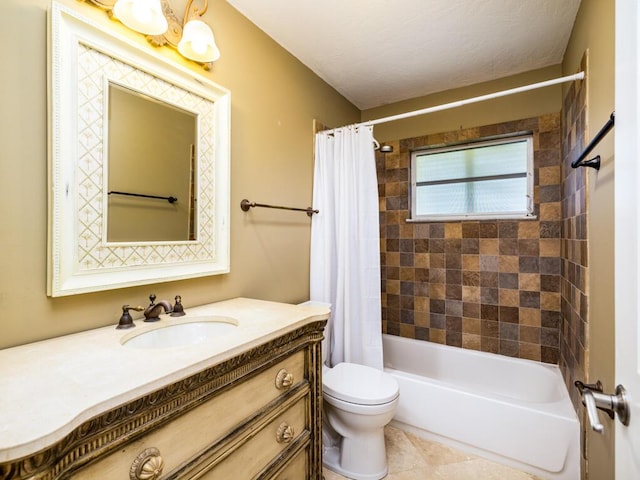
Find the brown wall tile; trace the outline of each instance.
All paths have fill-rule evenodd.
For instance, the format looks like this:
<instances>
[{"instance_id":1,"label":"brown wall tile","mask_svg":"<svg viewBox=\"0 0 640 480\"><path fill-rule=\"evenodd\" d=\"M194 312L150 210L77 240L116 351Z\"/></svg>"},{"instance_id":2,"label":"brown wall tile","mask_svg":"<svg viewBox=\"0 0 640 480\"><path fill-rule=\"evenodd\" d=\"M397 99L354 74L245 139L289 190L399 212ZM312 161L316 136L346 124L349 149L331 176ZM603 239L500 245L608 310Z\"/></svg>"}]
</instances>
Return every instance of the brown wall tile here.
<instances>
[{"instance_id":1,"label":"brown wall tile","mask_svg":"<svg viewBox=\"0 0 640 480\"><path fill-rule=\"evenodd\" d=\"M545 257L555 257L559 258L561 255L561 238L548 238L546 239L540 239L539 242L540 256Z\"/></svg>"},{"instance_id":2,"label":"brown wall tile","mask_svg":"<svg viewBox=\"0 0 640 480\"><path fill-rule=\"evenodd\" d=\"M520 341L520 353L518 357L535 361L541 361L541 346L537 343L533 344L531 343L527 343Z\"/></svg>"},{"instance_id":3,"label":"brown wall tile","mask_svg":"<svg viewBox=\"0 0 640 480\"><path fill-rule=\"evenodd\" d=\"M526 291L540 291L540 275L537 273L520 273L519 276L519 289Z\"/></svg>"},{"instance_id":4,"label":"brown wall tile","mask_svg":"<svg viewBox=\"0 0 640 480\"><path fill-rule=\"evenodd\" d=\"M540 327L541 323L541 313L540 309L536 308L520 308L520 324L525 326Z\"/></svg>"},{"instance_id":5,"label":"brown wall tile","mask_svg":"<svg viewBox=\"0 0 640 480\"><path fill-rule=\"evenodd\" d=\"M542 187L542 185L560 185L561 181L561 170L560 166L553 166L551 167L543 167L539 169L539 183Z\"/></svg>"},{"instance_id":6,"label":"brown wall tile","mask_svg":"<svg viewBox=\"0 0 640 480\"><path fill-rule=\"evenodd\" d=\"M554 363L560 359L560 347L562 270L563 194L560 144L562 140L560 114L548 114L540 117L475 128L401 140L399 153L378 158L381 205L386 209L381 215L383 290L383 330L388 333L478 350ZM407 223L409 204L409 149L531 129L534 133L535 180L535 210L540 214L537 220L501 220L419 223ZM581 244L570 244L571 258L577 259L581 269L572 266L571 279L579 283L585 281L586 251ZM571 230L586 238L586 220L575 217L570 226ZM579 309L580 294L574 302Z\"/></svg>"},{"instance_id":7,"label":"brown wall tile","mask_svg":"<svg viewBox=\"0 0 640 480\"><path fill-rule=\"evenodd\" d=\"M519 291L511 289L504 289L500 288L499 291L499 304L504 306L517 307L519 306Z\"/></svg>"},{"instance_id":8,"label":"brown wall tile","mask_svg":"<svg viewBox=\"0 0 640 480\"><path fill-rule=\"evenodd\" d=\"M586 280L588 274L587 189L585 168L573 169L569 165L579 154L584 146L588 135L585 120L587 112L586 82L576 82L571 84L564 99L562 130L563 155L562 164L562 199L563 210L562 233L562 268L550 274L561 275L560 316L543 314L543 322L551 327L560 323L558 345L543 346L542 356L556 354L574 405L577 409L581 401L573 385L575 380L587 378L585 360L587 352L586 343L587 324L589 320L588 299ZM544 280L545 287L556 282L556 277L549 277ZM559 302L556 298L547 298L546 303ZM549 341L550 332L546 332L545 343L554 343Z\"/></svg>"},{"instance_id":9,"label":"brown wall tile","mask_svg":"<svg viewBox=\"0 0 640 480\"><path fill-rule=\"evenodd\" d=\"M539 221L530 221L524 222L524 221L519 223L518 230L518 239L535 239L539 238Z\"/></svg>"}]
</instances>

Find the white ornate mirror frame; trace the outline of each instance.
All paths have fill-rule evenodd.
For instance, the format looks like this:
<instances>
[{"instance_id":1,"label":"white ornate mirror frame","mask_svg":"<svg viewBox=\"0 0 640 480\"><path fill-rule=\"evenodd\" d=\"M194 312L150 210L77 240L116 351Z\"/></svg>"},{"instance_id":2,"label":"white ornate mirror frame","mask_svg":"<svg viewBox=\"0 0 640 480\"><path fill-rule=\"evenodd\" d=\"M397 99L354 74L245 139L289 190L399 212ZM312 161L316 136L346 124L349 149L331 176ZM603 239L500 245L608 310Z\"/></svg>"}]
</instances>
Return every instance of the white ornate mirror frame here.
<instances>
[{"instance_id":1,"label":"white ornate mirror frame","mask_svg":"<svg viewBox=\"0 0 640 480\"><path fill-rule=\"evenodd\" d=\"M177 63L171 62L151 48L116 33L117 28L110 29L66 6L54 1L50 9L49 64L49 182L48 295L53 297L225 273L229 272L230 92ZM110 80L197 114L197 222L196 241L162 242L108 243L106 239L107 145L106 97ZM153 171L142 181L153 181Z\"/></svg>"}]
</instances>

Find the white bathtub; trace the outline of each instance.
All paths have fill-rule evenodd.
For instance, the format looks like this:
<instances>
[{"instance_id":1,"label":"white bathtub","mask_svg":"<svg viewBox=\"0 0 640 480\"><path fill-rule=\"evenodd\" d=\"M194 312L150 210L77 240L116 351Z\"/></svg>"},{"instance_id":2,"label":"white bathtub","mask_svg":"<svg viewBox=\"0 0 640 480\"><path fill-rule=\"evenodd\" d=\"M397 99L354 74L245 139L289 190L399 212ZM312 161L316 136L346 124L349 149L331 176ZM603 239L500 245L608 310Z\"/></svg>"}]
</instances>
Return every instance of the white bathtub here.
<instances>
[{"instance_id":1,"label":"white bathtub","mask_svg":"<svg viewBox=\"0 0 640 480\"><path fill-rule=\"evenodd\" d=\"M459 448L548 479L561 480L578 480L580 476L580 430L579 423L559 370L556 366L404 338L384 334L383 339L385 370L397 379L400 389L399 405L392 425L420 436Z\"/></svg>"}]
</instances>

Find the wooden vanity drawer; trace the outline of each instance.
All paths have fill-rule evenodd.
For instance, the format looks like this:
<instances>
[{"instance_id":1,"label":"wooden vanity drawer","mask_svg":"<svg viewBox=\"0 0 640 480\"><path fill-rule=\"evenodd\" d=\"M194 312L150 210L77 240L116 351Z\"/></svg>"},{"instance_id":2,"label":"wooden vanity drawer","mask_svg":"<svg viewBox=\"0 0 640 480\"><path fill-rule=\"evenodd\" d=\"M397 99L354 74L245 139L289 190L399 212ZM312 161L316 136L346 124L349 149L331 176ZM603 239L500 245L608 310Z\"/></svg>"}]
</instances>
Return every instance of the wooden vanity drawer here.
<instances>
[{"instance_id":1,"label":"wooden vanity drawer","mask_svg":"<svg viewBox=\"0 0 640 480\"><path fill-rule=\"evenodd\" d=\"M307 466L309 453L307 448L296 455L283 470L271 478L270 480L301 480L306 478L307 472Z\"/></svg>"},{"instance_id":2,"label":"wooden vanity drawer","mask_svg":"<svg viewBox=\"0 0 640 480\"><path fill-rule=\"evenodd\" d=\"M265 425L256 429L240 440L239 444L205 467L194 477L203 480L238 479L250 479L254 478L291 444L306 436L309 443L307 417L309 397L300 398L283 412L279 414ZM302 475L294 478L300 480L305 478L305 465L304 451L301 451L302 460L297 459L303 466ZM300 468L297 462L295 467Z\"/></svg>"},{"instance_id":3,"label":"wooden vanity drawer","mask_svg":"<svg viewBox=\"0 0 640 480\"><path fill-rule=\"evenodd\" d=\"M87 480L99 478L129 478L129 470L136 457L148 448L156 448L164 463L165 474L174 470L188 458L192 458L207 449L217 442L221 442L242 423L262 410L271 402L306 380L304 372L305 362L304 351L299 351L264 371L225 390L206 402L150 432L140 439L128 444L118 451L107 456L98 462L90 465L73 475L74 480ZM304 424L296 424L297 432L302 431Z\"/></svg>"}]
</instances>

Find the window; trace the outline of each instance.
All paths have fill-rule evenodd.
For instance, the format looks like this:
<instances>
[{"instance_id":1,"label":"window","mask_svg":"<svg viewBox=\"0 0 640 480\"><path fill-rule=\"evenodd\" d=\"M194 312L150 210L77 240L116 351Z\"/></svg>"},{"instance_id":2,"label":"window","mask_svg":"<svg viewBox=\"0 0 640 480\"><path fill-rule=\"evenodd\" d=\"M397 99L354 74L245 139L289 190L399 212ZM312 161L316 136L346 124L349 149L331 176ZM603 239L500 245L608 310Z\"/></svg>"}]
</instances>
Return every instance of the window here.
<instances>
[{"instance_id":1,"label":"window","mask_svg":"<svg viewBox=\"0 0 640 480\"><path fill-rule=\"evenodd\" d=\"M430 148L413 151L411 158L412 186L412 221L428 221L474 219L513 218L529 217L533 215L533 134L527 134L439 148Z\"/></svg>"}]
</instances>

